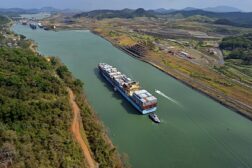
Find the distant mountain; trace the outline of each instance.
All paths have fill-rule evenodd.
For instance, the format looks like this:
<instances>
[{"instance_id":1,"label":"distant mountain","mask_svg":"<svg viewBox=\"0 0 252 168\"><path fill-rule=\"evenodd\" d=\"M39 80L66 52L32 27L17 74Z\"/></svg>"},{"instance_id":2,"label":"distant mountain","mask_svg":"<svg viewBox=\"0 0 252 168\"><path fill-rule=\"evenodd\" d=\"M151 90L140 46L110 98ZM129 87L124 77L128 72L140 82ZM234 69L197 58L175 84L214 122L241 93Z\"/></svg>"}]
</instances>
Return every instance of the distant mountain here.
<instances>
[{"instance_id":1,"label":"distant mountain","mask_svg":"<svg viewBox=\"0 0 252 168\"><path fill-rule=\"evenodd\" d=\"M229 12L243 12L239 9L234 7L226 6L218 6L214 7L210 7L202 9L205 11L214 12L220 13Z\"/></svg>"},{"instance_id":2,"label":"distant mountain","mask_svg":"<svg viewBox=\"0 0 252 168\"><path fill-rule=\"evenodd\" d=\"M189 11L200 10L197 8L191 7L187 7L183 9L180 10L183 11Z\"/></svg>"},{"instance_id":3,"label":"distant mountain","mask_svg":"<svg viewBox=\"0 0 252 168\"><path fill-rule=\"evenodd\" d=\"M163 14L168 13L170 13L178 10L174 9L170 9L158 8L160 9L151 10L157 13Z\"/></svg>"},{"instance_id":4,"label":"distant mountain","mask_svg":"<svg viewBox=\"0 0 252 168\"><path fill-rule=\"evenodd\" d=\"M169 9L161 8L153 10L151 11L156 11L154 12L162 14L166 14L176 11L190 11L201 10L209 12L221 13L232 12L243 12L239 9L234 7L226 6L217 6L215 7L210 7L201 9L192 7L187 7L179 10L175 9Z\"/></svg>"},{"instance_id":5,"label":"distant mountain","mask_svg":"<svg viewBox=\"0 0 252 168\"><path fill-rule=\"evenodd\" d=\"M158 9L152 10L158 13L164 13L168 10L164 8L160 8Z\"/></svg>"},{"instance_id":6,"label":"distant mountain","mask_svg":"<svg viewBox=\"0 0 252 168\"><path fill-rule=\"evenodd\" d=\"M248 27L252 28L252 12L247 13L243 12L226 12L222 13L210 12L202 10L194 10L190 11L176 11L169 14L167 15L174 16L179 14L186 18L193 16L205 16L216 20L215 23L218 24L228 25L244 27Z\"/></svg>"},{"instance_id":7,"label":"distant mountain","mask_svg":"<svg viewBox=\"0 0 252 168\"><path fill-rule=\"evenodd\" d=\"M33 8L35 9L30 9L14 8L0 8L0 13L3 14L30 14L42 12L56 12L61 10L50 7L44 7L39 9Z\"/></svg>"},{"instance_id":8,"label":"distant mountain","mask_svg":"<svg viewBox=\"0 0 252 168\"><path fill-rule=\"evenodd\" d=\"M23 14L27 13L24 9L16 8L12 8L8 9L0 8L0 15L6 15L10 17L17 17L20 15L18 14Z\"/></svg>"},{"instance_id":9,"label":"distant mountain","mask_svg":"<svg viewBox=\"0 0 252 168\"><path fill-rule=\"evenodd\" d=\"M81 12L80 10L68 9L58 9L51 7L43 7L39 9L34 8L32 9L13 8L0 8L0 14L5 15L14 16L18 16L20 14L31 14L43 12L51 13L56 12L61 12L68 13L72 12L74 13Z\"/></svg>"},{"instance_id":10,"label":"distant mountain","mask_svg":"<svg viewBox=\"0 0 252 168\"><path fill-rule=\"evenodd\" d=\"M206 11L199 9L198 9L190 7L180 10L168 10L161 8L162 9L150 10L145 10L141 8L134 10L130 9L116 10L96 10L87 12L83 12L75 15L74 17L86 17L99 19L110 18L125 18L146 17L160 17L160 16L164 17L166 16L176 18L185 18L192 21L207 22L215 23L216 24L229 25L243 27L247 27L252 28L252 12L248 13L242 12L212 12Z\"/></svg>"},{"instance_id":11,"label":"distant mountain","mask_svg":"<svg viewBox=\"0 0 252 168\"><path fill-rule=\"evenodd\" d=\"M86 17L99 19L110 18L127 18L144 17L155 17L155 12L151 11L147 11L142 8L138 8L140 9L133 10L129 9L117 10L96 10L88 12L83 12L74 16L75 17Z\"/></svg>"},{"instance_id":12,"label":"distant mountain","mask_svg":"<svg viewBox=\"0 0 252 168\"><path fill-rule=\"evenodd\" d=\"M60 10L52 7L42 7L41 9L37 9L41 12L53 12L58 11Z\"/></svg>"}]
</instances>

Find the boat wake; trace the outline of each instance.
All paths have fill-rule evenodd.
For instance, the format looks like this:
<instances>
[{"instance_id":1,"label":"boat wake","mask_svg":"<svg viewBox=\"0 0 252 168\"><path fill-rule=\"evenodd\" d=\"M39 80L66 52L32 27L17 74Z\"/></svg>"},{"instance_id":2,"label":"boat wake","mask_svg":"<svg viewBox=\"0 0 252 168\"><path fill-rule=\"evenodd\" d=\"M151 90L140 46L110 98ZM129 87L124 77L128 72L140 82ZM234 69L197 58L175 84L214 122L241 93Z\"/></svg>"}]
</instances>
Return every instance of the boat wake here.
<instances>
[{"instance_id":1,"label":"boat wake","mask_svg":"<svg viewBox=\"0 0 252 168\"><path fill-rule=\"evenodd\" d=\"M181 104L172 98L168 96L162 92L158 90L155 90L156 93L162 96L172 102L180 106L181 106Z\"/></svg>"},{"instance_id":2,"label":"boat wake","mask_svg":"<svg viewBox=\"0 0 252 168\"><path fill-rule=\"evenodd\" d=\"M72 30L75 32L90 32L90 30Z\"/></svg>"}]
</instances>

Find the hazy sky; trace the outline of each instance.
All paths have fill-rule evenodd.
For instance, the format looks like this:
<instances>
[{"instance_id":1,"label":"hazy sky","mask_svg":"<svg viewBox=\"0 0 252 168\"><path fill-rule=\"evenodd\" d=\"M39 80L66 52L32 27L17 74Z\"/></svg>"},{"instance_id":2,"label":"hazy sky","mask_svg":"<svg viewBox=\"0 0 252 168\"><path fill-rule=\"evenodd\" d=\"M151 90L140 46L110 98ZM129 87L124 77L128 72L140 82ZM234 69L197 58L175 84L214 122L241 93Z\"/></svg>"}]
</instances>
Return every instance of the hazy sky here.
<instances>
[{"instance_id":1,"label":"hazy sky","mask_svg":"<svg viewBox=\"0 0 252 168\"><path fill-rule=\"evenodd\" d=\"M137 8L142 7L147 9L164 8L174 8L178 9L186 7L196 7L200 8L217 6L222 5L231 6L239 8L245 11L252 11L252 0L0 0L0 8L9 8L13 7L28 8L37 8L45 6L52 6L58 8L69 8L89 10L94 9L112 9L133 8Z\"/></svg>"}]
</instances>

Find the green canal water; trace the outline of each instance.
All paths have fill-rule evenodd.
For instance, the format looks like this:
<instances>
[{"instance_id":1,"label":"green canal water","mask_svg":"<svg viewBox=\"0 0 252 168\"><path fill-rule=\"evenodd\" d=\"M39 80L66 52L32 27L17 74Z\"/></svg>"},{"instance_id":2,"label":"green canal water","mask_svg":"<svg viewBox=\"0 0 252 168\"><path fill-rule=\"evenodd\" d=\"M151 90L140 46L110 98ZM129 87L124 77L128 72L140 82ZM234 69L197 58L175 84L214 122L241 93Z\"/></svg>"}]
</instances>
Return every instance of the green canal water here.
<instances>
[{"instance_id":1,"label":"green canal water","mask_svg":"<svg viewBox=\"0 0 252 168\"><path fill-rule=\"evenodd\" d=\"M57 32L40 30L31 30L28 26L16 25L12 28L16 33L25 35L26 37L35 41L38 45L38 49L40 53L59 57L68 67L73 74L84 82L85 86L85 92L89 101L95 110L101 120L107 128L110 137L121 153L127 154L129 162L133 168L247 168L252 167L252 122L205 96L149 65L131 57L114 47L107 41L87 31L61 31ZM160 125L155 124L146 116L141 115L126 101L117 93L113 91L112 87L100 76L97 70L97 64L101 62L105 62L116 67L122 72L141 83L142 87L149 91L158 98L158 108L157 113L162 122ZM160 90L163 94L159 94L155 93L155 89Z\"/></svg>"}]
</instances>

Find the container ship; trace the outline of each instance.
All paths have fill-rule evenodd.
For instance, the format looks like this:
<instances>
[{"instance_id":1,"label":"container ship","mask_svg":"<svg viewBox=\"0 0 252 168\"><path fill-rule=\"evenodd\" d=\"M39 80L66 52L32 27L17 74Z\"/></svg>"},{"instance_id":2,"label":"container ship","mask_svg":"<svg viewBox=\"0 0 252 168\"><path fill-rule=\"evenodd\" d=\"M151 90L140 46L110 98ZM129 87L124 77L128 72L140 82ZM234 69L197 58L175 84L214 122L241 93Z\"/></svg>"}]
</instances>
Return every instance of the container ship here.
<instances>
[{"instance_id":1,"label":"container ship","mask_svg":"<svg viewBox=\"0 0 252 168\"><path fill-rule=\"evenodd\" d=\"M157 98L150 94L148 91L141 89L139 83L129 78L125 75L120 72L115 68L105 63L101 63L97 65L100 71L100 72L105 79L113 86L115 91L117 91L128 101L142 114L146 114L154 112L157 110Z\"/></svg>"}]
</instances>

